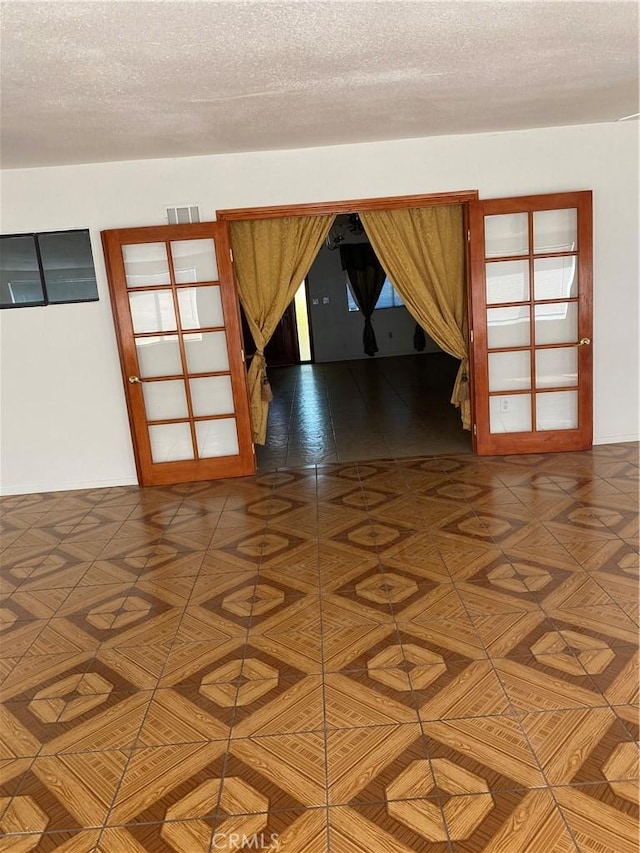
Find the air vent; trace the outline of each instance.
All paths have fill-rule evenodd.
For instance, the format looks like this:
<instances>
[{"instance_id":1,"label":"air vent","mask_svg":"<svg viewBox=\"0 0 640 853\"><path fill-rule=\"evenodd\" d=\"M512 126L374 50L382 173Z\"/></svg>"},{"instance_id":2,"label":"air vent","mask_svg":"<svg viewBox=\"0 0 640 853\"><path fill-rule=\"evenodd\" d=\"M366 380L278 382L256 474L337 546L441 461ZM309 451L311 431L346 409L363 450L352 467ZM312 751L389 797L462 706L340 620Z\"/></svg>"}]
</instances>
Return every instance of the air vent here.
<instances>
[{"instance_id":1,"label":"air vent","mask_svg":"<svg viewBox=\"0 0 640 853\"><path fill-rule=\"evenodd\" d=\"M170 225L196 223L200 222L200 210L198 205L176 205L165 207L167 220Z\"/></svg>"}]
</instances>

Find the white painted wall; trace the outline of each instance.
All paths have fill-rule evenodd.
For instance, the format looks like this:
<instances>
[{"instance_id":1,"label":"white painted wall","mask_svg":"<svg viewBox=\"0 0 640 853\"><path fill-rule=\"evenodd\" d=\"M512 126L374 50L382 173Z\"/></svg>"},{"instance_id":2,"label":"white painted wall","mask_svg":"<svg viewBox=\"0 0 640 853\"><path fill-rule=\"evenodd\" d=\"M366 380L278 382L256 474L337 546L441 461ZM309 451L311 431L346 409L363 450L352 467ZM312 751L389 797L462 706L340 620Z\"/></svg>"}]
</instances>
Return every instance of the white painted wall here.
<instances>
[{"instance_id":1,"label":"white painted wall","mask_svg":"<svg viewBox=\"0 0 640 853\"><path fill-rule=\"evenodd\" d=\"M2 367L1 406L3 491L10 493L134 483L136 478L99 236L102 229L162 223L165 203L200 203L204 218L213 218L220 208L476 189L483 198L586 189L594 189L595 271L595 439L597 443L638 439L638 123L629 122L502 133L444 137L274 152L7 171L2 173L1 228L4 233L77 228L91 229L101 299L99 303L3 311L0 316Z\"/></svg>"}]
</instances>

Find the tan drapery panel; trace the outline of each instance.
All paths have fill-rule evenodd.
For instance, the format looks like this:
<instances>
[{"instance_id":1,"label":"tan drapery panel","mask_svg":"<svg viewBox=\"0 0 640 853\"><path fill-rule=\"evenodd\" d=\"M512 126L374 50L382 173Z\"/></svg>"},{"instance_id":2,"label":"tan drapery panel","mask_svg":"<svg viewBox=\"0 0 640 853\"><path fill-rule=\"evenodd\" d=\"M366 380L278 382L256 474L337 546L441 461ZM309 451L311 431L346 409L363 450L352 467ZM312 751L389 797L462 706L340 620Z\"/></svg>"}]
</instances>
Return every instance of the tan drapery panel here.
<instances>
[{"instance_id":1,"label":"tan drapery panel","mask_svg":"<svg viewBox=\"0 0 640 853\"><path fill-rule=\"evenodd\" d=\"M267 377L264 350L282 316L308 272L335 218L330 216L306 216L230 222L230 230L239 295L256 347L248 373L248 382L254 443L261 444L265 443L269 402L271 395Z\"/></svg>"},{"instance_id":2,"label":"tan drapery panel","mask_svg":"<svg viewBox=\"0 0 640 853\"><path fill-rule=\"evenodd\" d=\"M460 410L464 428L470 429L470 406L468 389L467 302L464 262L465 253L462 206L458 205L435 205L429 207L363 212L359 215L373 247L381 263L412 316L441 348L461 361L451 400Z\"/></svg>"}]
</instances>

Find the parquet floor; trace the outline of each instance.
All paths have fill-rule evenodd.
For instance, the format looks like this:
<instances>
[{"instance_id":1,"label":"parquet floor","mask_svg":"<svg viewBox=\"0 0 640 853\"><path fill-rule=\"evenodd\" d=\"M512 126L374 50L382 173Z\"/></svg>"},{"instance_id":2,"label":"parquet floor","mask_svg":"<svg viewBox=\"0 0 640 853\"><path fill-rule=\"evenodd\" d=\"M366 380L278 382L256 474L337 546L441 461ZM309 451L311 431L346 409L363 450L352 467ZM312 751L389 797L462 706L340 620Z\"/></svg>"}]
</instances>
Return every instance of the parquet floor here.
<instances>
[{"instance_id":1,"label":"parquet floor","mask_svg":"<svg viewBox=\"0 0 640 853\"><path fill-rule=\"evenodd\" d=\"M120 853L275 849L296 853L636 853L638 805L638 608L637 445L602 446L588 453L491 459L449 456L304 468L243 479L151 489L121 488L4 498L1 607L0 850Z\"/></svg>"}]
</instances>

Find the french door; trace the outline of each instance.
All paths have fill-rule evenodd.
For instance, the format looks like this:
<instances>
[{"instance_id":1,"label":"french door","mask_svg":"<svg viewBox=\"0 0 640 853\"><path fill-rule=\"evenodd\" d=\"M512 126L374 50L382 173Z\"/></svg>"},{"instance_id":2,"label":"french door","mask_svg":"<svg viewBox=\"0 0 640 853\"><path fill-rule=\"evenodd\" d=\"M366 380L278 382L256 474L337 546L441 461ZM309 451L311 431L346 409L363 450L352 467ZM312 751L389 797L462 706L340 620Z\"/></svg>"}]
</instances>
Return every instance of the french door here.
<instances>
[{"instance_id":1,"label":"french door","mask_svg":"<svg viewBox=\"0 0 640 853\"><path fill-rule=\"evenodd\" d=\"M115 324L139 481L143 486L247 475L255 471L243 350L227 223L212 223L113 230L102 233Z\"/></svg>"},{"instance_id":2,"label":"french door","mask_svg":"<svg viewBox=\"0 0 640 853\"><path fill-rule=\"evenodd\" d=\"M471 311L472 317L471 365L474 381L475 450L481 455L583 450L592 445L592 224L590 191L469 202L469 214Z\"/></svg>"}]
</instances>

